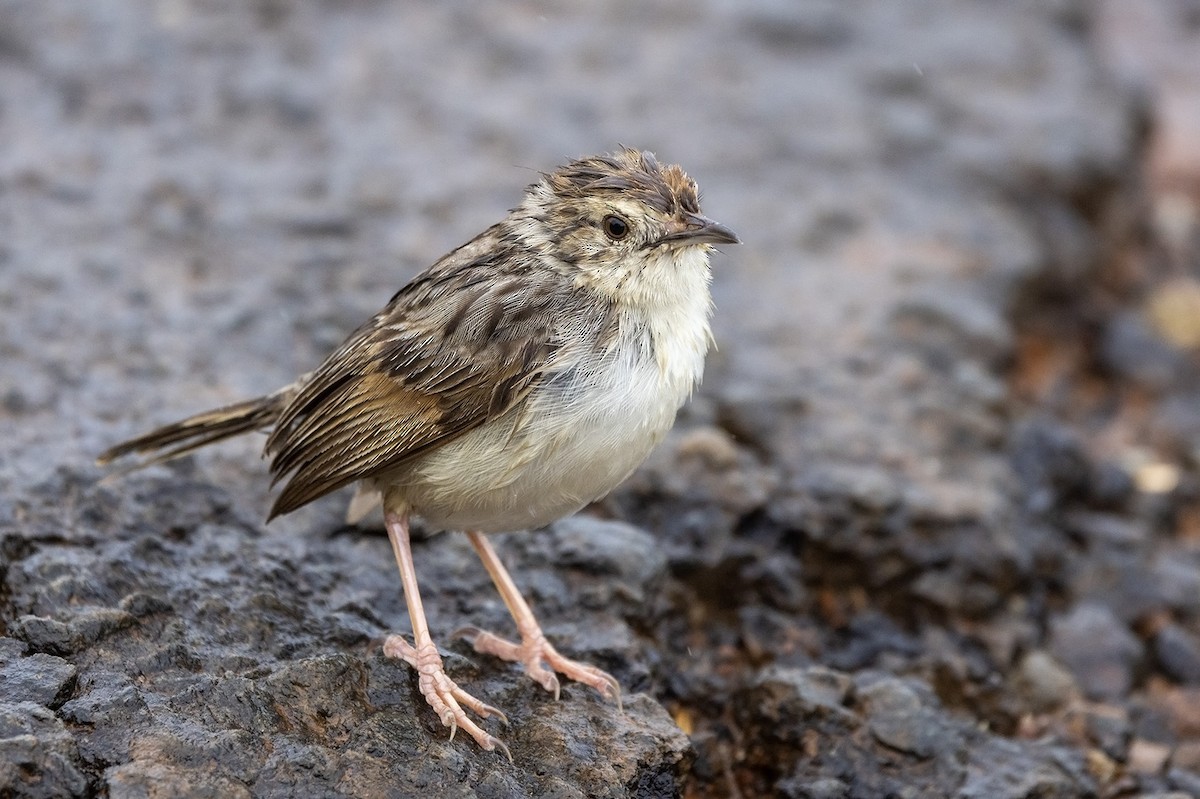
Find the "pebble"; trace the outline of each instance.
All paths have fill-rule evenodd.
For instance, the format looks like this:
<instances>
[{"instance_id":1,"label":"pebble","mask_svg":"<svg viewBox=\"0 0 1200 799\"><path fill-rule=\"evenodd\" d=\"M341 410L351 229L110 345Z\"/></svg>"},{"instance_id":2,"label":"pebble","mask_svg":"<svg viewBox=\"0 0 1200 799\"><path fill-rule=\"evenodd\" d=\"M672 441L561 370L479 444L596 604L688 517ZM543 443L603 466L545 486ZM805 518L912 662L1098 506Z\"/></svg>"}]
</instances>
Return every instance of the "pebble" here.
<instances>
[{"instance_id":1,"label":"pebble","mask_svg":"<svg viewBox=\"0 0 1200 799\"><path fill-rule=\"evenodd\" d=\"M1043 650L1032 650L1021 659L1013 679L1013 685L1033 713L1045 713L1065 705L1078 691L1075 680L1070 671L1048 653Z\"/></svg>"},{"instance_id":2,"label":"pebble","mask_svg":"<svg viewBox=\"0 0 1200 799\"><path fill-rule=\"evenodd\" d=\"M0 796L30 799L67 799L89 795L89 781L79 767L75 742L71 734L50 709L33 702L6 702L0 702Z\"/></svg>"},{"instance_id":3,"label":"pebble","mask_svg":"<svg viewBox=\"0 0 1200 799\"><path fill-rule=\"evenodd\" d=\"M1165 674L1172 679L1186 685L1200 685L1200 641L1190 632L1176 624L1172 623L1164 626L1153 637L1153 650L1159 664Z\"/></svg>"},{"instance_id":4,"label":"pebble","mask_svg":"<svg viewBox=\"0 0 1200 799\"><path fill-rule=\"evenodd\" d=\"M1107 606L1085 603L1077 606L1065 614L1052 619L1050 626L1051 653L1073 673L1078 684L1087 697L1100 701L1121 699L1127 694L1133 682L1135 670L1142 658L1143 645Z\"/></svg>"},{"instance_id":5,"label":"pebble","mask_svg":"<svg viewBox=\"0 0 1200 799\"><path fill-rule=\"evenodd\" d=\"M38 652L28 657L19 657L7 662L0 662L0 696L11 702L27 701L50 707L57 707L68 698L77 676L76 667L59 657Z\"/></svg>"},{"instance_id":6,"label":"pebble","mask_svg":"<svg viewBox=\"0 0 1200 799\"><path fill-rule=\"evenodd\" d=\"M1142 774L1158 774L1162 772L1171 755L1172 747L1166 744L1139 738L1132 741L1130 745L1127 764L1130 771Z\"/></svg>"},{"instance_id":7,"label":"pebble","mask_svg":"<svg viewBox=\"0 0 1200 799\"><path fill-rule=\"evenodd\" d=\"M779 796L789 799L842 799L849 796L850 786L838 778L823 778L812 780L803 780L794 777L779 781L775 786Z\"/></svg>"},{"instance_id":8,"label":"pebble","mask_svg":"<svg viewBox=\"0 0 1200 799\"><path fill-rule=\"evenodd\" d=\"M937 754L956 751L964 744L959 732L945 724L944 718L925 705L921 696L902 679L887 677L858 691L864 705L869 727L876 739L889 747L924 758L931 758Z\"/></svg>"}]
</instances>

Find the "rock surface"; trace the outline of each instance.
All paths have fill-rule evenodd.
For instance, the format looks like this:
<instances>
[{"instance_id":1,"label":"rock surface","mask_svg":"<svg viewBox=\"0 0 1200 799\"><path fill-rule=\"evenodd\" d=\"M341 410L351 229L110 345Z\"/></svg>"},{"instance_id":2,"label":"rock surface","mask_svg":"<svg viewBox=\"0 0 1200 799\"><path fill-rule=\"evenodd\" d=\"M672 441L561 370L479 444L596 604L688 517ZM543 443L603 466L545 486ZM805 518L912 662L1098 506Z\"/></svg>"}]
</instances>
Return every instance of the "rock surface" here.
<instances>
[{"instance_id":1,"label":"rock surface","mask_svg":"<svg viewBox=\"0 0 1200 799\"><path fill-rule=\"evenodd\" d=\"M81 4L0 0L0 728L0 796L1011 797L1200 795L1200 287L1197 22L1187 3L963 2L693 4L687 11L651 4L152 3L142 0ZM648 148L688 169L705 191L705 211L737 230L746 244L715 259L716 351L704 386L649 463L599 507L540 532L497 537L497 544L557 645L614 673L626 691L623 712L575 684L556 702L514 668L478 655L449 633L468 624L508 632L507 612L461 535L434 535L416 545L429 619L455 678L507 713L513 762L447 735L420 698L411 669L381 657L378 640L408 623L386 537L343 525L340 494L265 527L268 486L253 438L101 483L94 453L158 422L276 388L310 367L419 269L499 217L536 170L622 142Z\"/></svg>"}]
</instances>

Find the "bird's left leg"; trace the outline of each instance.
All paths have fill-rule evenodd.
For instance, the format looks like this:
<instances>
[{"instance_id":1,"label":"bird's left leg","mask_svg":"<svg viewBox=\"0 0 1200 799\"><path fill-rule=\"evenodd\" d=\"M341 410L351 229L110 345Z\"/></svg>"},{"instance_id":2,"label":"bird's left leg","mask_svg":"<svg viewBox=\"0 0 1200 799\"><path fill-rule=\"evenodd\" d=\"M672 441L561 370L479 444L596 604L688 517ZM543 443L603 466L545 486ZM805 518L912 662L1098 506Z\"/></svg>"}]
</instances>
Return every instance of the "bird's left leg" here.
<instances>
[{"instance_id":1,"label":"bird's left leg","mask_svg":"<svg viewBox=\"0 0 1200 799\"><path fill-rule=\"evenodd\" d=\"M613 699L621 706L620 687L615 678L599 668L567 658L559 653L547 640L536 618L491 544L482 533L467 532L468 537L497 588L516 624L521 640L519 645L477 628L469 628L459 631L460 635L471 640L476 651L497 656L509 661L522 663L529 676L558 698L560 687L555 671L570 679L593 687L605 697Z\"/></svg>"}]
</instances>

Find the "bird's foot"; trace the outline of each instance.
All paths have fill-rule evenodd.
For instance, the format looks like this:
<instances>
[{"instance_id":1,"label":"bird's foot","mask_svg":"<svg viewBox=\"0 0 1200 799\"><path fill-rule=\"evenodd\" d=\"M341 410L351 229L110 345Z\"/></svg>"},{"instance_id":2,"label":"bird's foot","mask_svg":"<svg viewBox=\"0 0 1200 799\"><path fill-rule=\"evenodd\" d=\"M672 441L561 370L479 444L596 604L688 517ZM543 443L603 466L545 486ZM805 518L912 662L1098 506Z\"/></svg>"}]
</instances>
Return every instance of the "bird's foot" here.
<instances>
[{"instance_id":1,"label":"bird's foot","mask_svg":"<svg viewBox=\"0 0 1200 799\"><path fill-rule=\"evenodd\" d=\"M507 725L507 718L500 710L479 700L459 687L445 672L442 660L435 647L431 645L418 650L400 635L390 635L384 640L383 651L386 656L402 659L418 671L419 690L445 726L449 728L451 741L457 729L462 729L474 739L484 750L492 751L498 748L512 761L512 755L505 744L479 727L465 710L469 710L483 719L494 715Z\"/></svg>"},{"instance_id":2,"label":"bird's foot","mask_svg":"<svg viewBox=\"0 0 1200 799\"><path fill-rule=\"evenodd\" d=\"M471 641L476 652L493 655L508 661L521 663L528 675L559 699L560 685L555 671L572 680L593 687L605 698L614 700L619 710L622 709L620 685L614 677L597 667L570 659L560 654L546 639L540 630L523 637L522 642L517 644L475 627L467 627L456 632L454 637L461 637Z\"/></svg>"}]
</instances>

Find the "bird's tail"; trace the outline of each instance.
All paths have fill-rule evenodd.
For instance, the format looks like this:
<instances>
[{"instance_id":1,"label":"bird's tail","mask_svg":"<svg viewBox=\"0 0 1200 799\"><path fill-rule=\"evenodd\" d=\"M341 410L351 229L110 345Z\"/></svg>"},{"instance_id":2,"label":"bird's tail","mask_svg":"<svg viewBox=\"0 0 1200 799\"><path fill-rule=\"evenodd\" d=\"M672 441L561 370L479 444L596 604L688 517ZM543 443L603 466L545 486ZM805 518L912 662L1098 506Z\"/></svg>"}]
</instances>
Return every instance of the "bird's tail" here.
<instances>
[{"instance_id":1,"label":"bird's tail","mask_svg":"<svg viewBox=\"0 0 1200 799\"><path fill-rule=\"evenodd\" d=\"M103 466L128 455L148 456L118 472L123 473L170 460L212 443L245 433L265 428L273 424L296 390L294 384L271 394L204 412L165 426L119 444L98 455L97 463Z\"/></svg>"}]
</instances>

